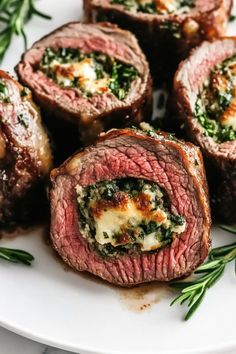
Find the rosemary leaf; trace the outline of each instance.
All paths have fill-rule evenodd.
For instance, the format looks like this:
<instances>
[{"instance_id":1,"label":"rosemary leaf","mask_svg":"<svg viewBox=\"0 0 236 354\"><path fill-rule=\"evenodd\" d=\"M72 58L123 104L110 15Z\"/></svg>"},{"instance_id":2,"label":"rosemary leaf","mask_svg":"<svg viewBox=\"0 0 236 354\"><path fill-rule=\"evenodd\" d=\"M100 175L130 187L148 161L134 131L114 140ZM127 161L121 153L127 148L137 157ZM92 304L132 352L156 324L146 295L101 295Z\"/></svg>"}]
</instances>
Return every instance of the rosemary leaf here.
<instances>
[{"instance_id":1,"label":"rosemary leaf","mask_svg":"<svg viewBox=\"0 0 236 354\"><path fill-rule=\"evenodd\" d=\"M220 224L219 227L224 230L232 233L236 234L236 226L234 225L235 226L230 225L226 225Z\"/></svg>"},{"instance_id":2,"label":"rosemary leaf","mask_svg":"<svg viewBox=\"0 0 236 354\"><path fill-rule=\"evenodd\" d=\"M205 294L205 290L203 290L198 297L196 302L189 308L189 310L186 315L184 319L187 321L193 314L197 309L201 303L203 299Z\"/></svg>"},{"instance_id":3,"label":"rosemary leaf","mask_svg":"<svg viewBox=\"0 0 236 354\"><path fill-rule=\"evenodd\" d=\"M205 295L207 290L213 286L222 276L224 272L225 268L227 264L233 261L235 262L235 275L236 273L236 243L219 247L214 249L210 252L208 261L202 265L197 268L194 273L197 276L191 281L179 281L171 282L170 286L176 289L180 290L181 293L171 302L171 306L177 303L181 305L187 301L188 303L188 310L186 314L184 319L187 320L191 317L200 305ZM221 225L221 227L228 231L235 233L235 228L229 226Z\"/></svg>"},{"instance_id":4,"label":"rosemary leaf","mask_svg":"<svg viewBox=\"0 0 236 354\"><path fill-rule=\"evenodd\" d=\"M183 294L182 294L177 297L172 301L170 305L172 306L173 305L179 303L182 305L189 297L190 295L187 293Z\"/></svg>"},{"instance_id":5,"label":"rosemary leaf","mask_svg":"<svg viewBox=\"0 0 236 354\"><path fill-rule=\"evenodd\" d=\"M195 272L195 274L202 273L204 273L206 270L211 269L215 269L219 264L220 260L214 260L210 262L208 262L206 263L201 266L199 266Z\"/></svg>"},{"instance_id":6,"label":"rosemary leaf","mask_svg":"<svg viewBox=\"0 0 236 354\"><path fill-rule=\"evenodd\" d=\"M2 30L0 33L0 62L3 59L14 35L22 36L24 41L25 47L27 46L27 40L24 28L26 22L30 20L34 15L39 16L46 19L50 19L51 17L38 11L35 6L35 0L0 0L0 19Z\"/></svg>"},{"instance_id":7,"label":"rosemary leaf","mask_svg":"<svg viewBox=\"0 0 236 354\"><path fill-rule=\"evenodd\" d=\"M209 259L211 260L214 259L219 258L225 255L236 247L236 243L234 243L229 245L228 245L220 247L219 247L212 249L209 255Z\"/></svg>"},{"instance_id":8,"label":"rosemary leaf","mask_svg":"<svg viewBox=\"0 0 236 354\"><path fill-rule=\"evenodd\" d=\"M15 263L21 263L27 265L31 265L31 263L34 259L34 257L29 253L25 251L17 249L6 248L4 247L0 247L0 258L1 258L10 262Z\"/></svg>"}]
</instances>

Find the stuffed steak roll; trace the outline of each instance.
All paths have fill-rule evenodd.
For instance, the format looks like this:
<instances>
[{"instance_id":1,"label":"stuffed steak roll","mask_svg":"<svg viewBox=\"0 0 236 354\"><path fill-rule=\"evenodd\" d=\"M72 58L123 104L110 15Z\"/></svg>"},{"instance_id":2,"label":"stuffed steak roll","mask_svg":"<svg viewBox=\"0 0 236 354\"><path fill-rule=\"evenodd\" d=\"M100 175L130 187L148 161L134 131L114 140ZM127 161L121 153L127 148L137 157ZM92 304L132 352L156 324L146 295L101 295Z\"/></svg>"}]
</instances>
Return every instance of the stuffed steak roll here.
<instances>
[{"instance_id":1,"label":"stuffed steak roll","mask_svg":"<svg viewBox=\"0 0 236 354\"><path fill-rule=\"evenodd\" d=\"M153 73L159 81L161 75L172 79L171 75L175 70L179 61L188 55L191 49L206 39L216 38L225 34L226 28L232 5L232 0L162 0L84 0L85 20L90 22L107 21L118 24L122 28L129 30L135 34L150 63Z\"/></svg>"},{"instance_id":2,"label":"stuffed steak roll","mask_svg":"<svg viewBox=\"0 0 236 354\"><path fill-rule=\"evenodd\" d=\"M20 80L31 88L35 99L47 116L46 123L52 131L55 141L65 152L72 141L75 145L66 153L77 151L79 138L86 145L93 141L100 132L115 127L129 126L151 117L152 109L152 83L147 62L135 38L130 32L118 29L116 26L103 23L92 25L77 23L69 23L51 33L34 44L23 56L21 61L17 67L17 70Z\"/></svg>"},{"instance_id":3,"label":"stuffed steak roll","mask_svg":"<svg viewBox=\"0 0 236 354\"><path fill-rule=\"evenodd\" d=\"M210 244L209 233L211 223L205 175L200 150L194 146L175 139L167 134L157 133L143 125L145 132L133 129L113 130L103 135L96 144L73 156L57 169L53 170L51 176L52 186L50 195L51 205L51 238L55 248L64 261L77 270L90 272L110 282L123 286L128 286L154 280L167 281L190 274L207 256Z\"/></svg>"},{"instance_id":4,"label":"stuffed steak roll","mask_svg":"<svg viewBox=\"0 0 236 354\"><path fill-rule=\"evenodd\" d=\"M200 146L206 161L207 173L209 181L213 210L218 218L222 221L232 223L236 223L236 38L224 38L211 42L205 42L198 48L194 50L189 58L181 64L176 74L174 84L174 88L180 119L183 124L188 137L196 144Z\"/></svg>"},{"instance_id":5,"label":"stuffed steak roll","mask_svg":"<svg viewBox=\"0 0 236 354\"><path fill-rule=\"evenodd\" d=\"M33 218L39 218L43 211L41 203L45 203L46 199L46 195L43 191L43 181L50 171L52 162L52 157L48 138L46 132L42 126L40 113L38 109L32 101L30 91L22 86L4 71L0 71L0 172L0 229L11 228L27 222L31 222Z\"/></svg>"}]
</instances>

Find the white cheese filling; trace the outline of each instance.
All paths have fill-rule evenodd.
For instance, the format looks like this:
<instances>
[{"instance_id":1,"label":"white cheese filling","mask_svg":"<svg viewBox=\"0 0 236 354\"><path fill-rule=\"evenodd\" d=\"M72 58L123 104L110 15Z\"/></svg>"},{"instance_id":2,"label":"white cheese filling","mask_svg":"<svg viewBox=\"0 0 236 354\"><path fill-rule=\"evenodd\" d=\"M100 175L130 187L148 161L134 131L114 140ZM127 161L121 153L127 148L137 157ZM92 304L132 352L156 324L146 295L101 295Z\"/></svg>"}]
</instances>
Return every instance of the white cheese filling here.
<instances>
[{"instance_id":1,"label":"white cheese filling","mask_svg":"<svg viewBox=\"0 0 236 354\"><path fill-rule=\"evenodd\" d=\"M102 93L109 91L108 85L110 81L108 76L97 80L97 77L94 63L92 58L86 58L80 62L74 63L67 63L63 64L56 60L55 60L50 64L50 68L54 73L56 77L58 83L66 87L71 86L71 82L76 78L78 79L78 88L80 88L84 91L89 92L93 94L97 92Z\"/></svg>"},{"instance_id":2,"label":"white cheese filling","mask_svg":"<svg viewBox=\"0 0 236 354\"><path fill-rule=\"evenodd\" d=\"M236 131L236 61L232 61L224 67L227 68L227 73L221 73L221 69L217 70L214 74L213 82L214 88L220 95L226 99L231 98L229 104L221 114L218 119L218 122L224 127L231 128ZM211 110L216 110L220 104L216 101L212 102L210 106ZM209 79L205 81L204 86L208 89L212 90L212 88L208 86L211 85L211 80ZM207 96L206 98L206 104L207 106ZM228 92L229 90L233 92Z\"/></svg>"},{"instance_id":3,"label":"white cheese filling","mask_svg":"<svg viewBox=\"0 0 236 354\"><path fill-rule=\"evenodd\" d=\"M222 125L223 126L228 127L232 127L236 132L236 62L234 61L228 65L228 68L231 72L231 77L233 88L233 97L229 105L226 109L224 113L221 115L220 120L219 120ZM224 82L222 82L222 92L224 92ZM220 92L220 87L219 90Z\"/></svg>"},{"instance_id":4,"label":"white cheese filling","mask_svg":"<svg viewBox=\"0 0 236 354\"><path fill-rule=\"evenodd\" d=\"M122 229L125 230L130 226L135 227L142 223L145 218L145 214L140 210L138 210L136 204L131 200L129 200L125 208L122 207L122 209L116 208L112 209L112 208L104 210L99 217L94 217L96 232L96 241L101 244L105 244L110 243L114 246L120 245L114 237L114 235L120 233ZM159 247L160 243L155 236L157 233L152 233L141 239L137 238L137 243L141 244L141 249L147 251ZM164 227L168 225L167 218L167 213L160 209L157 209L150 218L145 219L149 221L156 220L155 217L161 221L157 224L164 226Z\"/></svg>"},{"instance_id":5,"label":"white cheese filling","mask_svg":"<svg viewBox=\"0 0 236 354\"><path fill-rule=\"evenodd\" d=\"M130 5L129 11L133 12L137 12L139 7L139 6L144 7L148 5L154 4L155 9L158 14L163 14L177 13L175 14L181 13L185 13L189 11L189 6L180 6L180 1L178 0L133 0L132 5L131 7Z\"/></svg>"},{"instance_id":6,"label":"white cheese filling","mask_svg":"<svg viewBox=\"0 0 236 354\"><path fill-rule=\"evenodd\" d=\"M156 196L162 199L163 195L159 189L155 192L150 190L150 186L148 185L143 187L142 193L151 201L147 209L141 210L134 198L128 198L125 203L119 206L105 206L99 209L99 212L93 213L93 219L95 230L95 240L101 245L110 244L115 247L124 244L118 240L116 236L121 234L127 230L132 229L132 230L139 229L139 225L146 223L153 222L167 230L171 227L171 232L178 234L183 233L186 227L186 221L181 225L172 225L169 216L169 212L155 207L154 201ZM158 230L145 235L143 238L139 237L136 238L135 243L139 244L142 251L150 251L161 247L161 243L158 236L160 236L160 230ZM78 203L81 203L84 197L83 188L79 185L75 188L78 196ZM93 210L94 206L96 209L96 200L89 200L89 209ZM86 233L89 232L89 228L85 226Z\"/></svg>"}]
</instances>

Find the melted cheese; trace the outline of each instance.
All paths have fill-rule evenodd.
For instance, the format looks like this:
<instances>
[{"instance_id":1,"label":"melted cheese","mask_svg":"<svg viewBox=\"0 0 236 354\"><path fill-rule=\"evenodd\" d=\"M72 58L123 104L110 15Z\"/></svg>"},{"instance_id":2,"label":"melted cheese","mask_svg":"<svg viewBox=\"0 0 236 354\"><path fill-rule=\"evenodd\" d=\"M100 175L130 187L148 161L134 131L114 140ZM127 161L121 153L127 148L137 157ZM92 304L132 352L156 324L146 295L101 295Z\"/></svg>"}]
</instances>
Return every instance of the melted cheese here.
<instances>
[{"instance_id":1,"label":"melted cheese","mask_svg":"<svg viewBox=\"0 0 236 354\"><path fill-rule=\"evenodd\" d=\"M153 2L149 0L138 0L138 3L141 5L151 4Z\"/></svg>"},{"instance_id":2,"label":"melted cheese","mask_svg":"<svg viewBox=\"0 0 236 354\"><path fill-rule=\"evenodd\" d=\"M233 130L236 130L236 74L235 76L236 70L236 63L234 62L229 64L223 69L227 68L226 73L220 68L212 73L211 79L205 83L209 90L210 96L211 98L211 93L214 92L216 97L216 95L221 95L226 101L229 100L229 104L220 115L217 119L221 126L228 128L233 128ZM216 100L213 102L210 101L210 107L213 112L223 108L221 105L220 101ZM206 106L208 103L206 97ZM233 86L233 92L231 91Z\"/></svg>"},{"instance_id":3,"label":"melted cheese","mask_svg":"<svg viewBox=\"0 0 236 354\"><path fill-rule=\"evenodd\" d=\"M176 10L177 6L177 1L175 0L154 0L157 10L162 13L167 13L174 12Z\"/></svg>"},{"instance_id":4,"label":"melted cheese","mask_svg":"<svg viewBox=\"0 0 236 354\"><path fill-rule=\"evenodd\" d=\"M219 121L222 125L223 126L228 127L232 127L236 132L236 87L234 87L233 97L229 105L220 117L219 120Z\"/></svg>"},{"instance_id":5,"label":"melted cheese","mask_svg":"<svg viewBox=\"0 0 236 354\"><path fill-rule=\"evenodd\" d=\"M223 126L228 127L232 127L236 132L236 98L232 99L230 104L229 106L221 116L219 120L222 125Z\"/></svg>"},{"instance_id":6,"label":"melted cheese","mask_svg":"<svg viewBox=\"0 0 236 354\"><path fill-rule=\"evenodd\" d=\"M182 29L182 31L187 38L190 38L196 35L196 34L199 30L200 26L199 26L198 22L190 18L189 17L186 21L185 19Z\"/></svg>"},{"instance_id":7,"label":"melted cheese","mask_svg":"<svg viewBox=\"0 0 236 354\"><path fill-rule=\"evenodd\" d=\"M154 3L157 12L165 14L167 13L174 12L177 8L177 1L175 0L141 0L137 0L137 3L143 6Z\"/></svg>"},{"instance_id":8,"label":"melted cheese","mask_svg":"<svg viewBox=\"0 0 236 354\"><path fill-rule=\"evenodd\" d=\"M121 198L119 203L106 202L101 204L101 199L90 199L87 209L83 210L85 214L87 210L87 217L91 217L93 221L95 229L95 240L101 245L111 244L114 247L121 245L129 244L134 242L139 244L142 251L150 251L161 247L162 243L159 238L160 229L145 235L144 237L139 237L142 230L142 225L140 231L140 227L144 222L147 226L151 220L166 229L171 227L171 231L179 234L185 230L186 222L182 225L173 226L169 218L168 211L162 210L161 208L155 209L155 205L153 205L156 197L160 198L164 197L162 193L158 188L154 193L149 185L144 185L142 191L140 201L139 197L133 198L125 197ZM78 197L78 203L81 203L85 196L83 187L77 185L76 190ZM88 224L84 227L85 237L89 238L90 229ZM134 231L133 236L137 239L135 241L130 239L129 231L131 229Z\"/></svg>"},{"instance_id":9,"label":"melted cheese","mask_svg":"<svg viewBox=\"0 0 236 354\"><path fill-rule=\"evenodd\" d=\"M149 217L142 211L137 208L137 206L133 200L128 200L126 205L119 208L118 207L112 208L108 208L102 211L99 216L94 217L96 232L96 241L101 244L111 243L114 247L118 245L116 238L112 235L119 234L123 228L123 230L130 228L130 224L134 227L139 225L143 220L154 221L160 225L164 225L167 221L167 214L163 210L159 209L151 213L149 213ZM156 245L160 244L154 236L155 234L153 232L152 236L148 235L144 237L144 240L140 239L136 240L142 245L142 250L148 250L156 248Z\"/></svg>"},{"instance_id":10,"label":"melted cheese","mask_svg":"<svg viewBox=\"0 0 236 354\"><path fill-rule=\"evenodd\" d=\"M96 74L95 69L93 64L93 60L91 58L87 58L78 63L75 63L71 64L72 72L73 70L73 76L76 77L80 77L84 79L85 80L96 80ZM66 64L66 65L70 65L70 64Z\"/></svg>"},{"instance_id":11,"label":"melted cheese","mask_svg":"<svg viewBox=\"0 0 236 354\"><path fill-rule=\"evenodd\" d=\"M179 234L185 231L186 225L186 221L184 221L183 225L177 225L172 228L172 231L177 233Z\"/></svg>"},{"instance_id":12,"label":"melted cheese","mask_svg":"<svg viewBox=\"0 0 236 354\"><path fill-rule=\"evenodd\" d=\"M228 67L232 75L231 78L233 86L233 97L229 105L226 109L221 116L219 120L222 126L228 127L232 127L236 132L236 62L234 61L231 63L229 63ZM226 91L228 79L224 75L224 79L221 79L219 85L218 89L219 91L224 93ZM218 80L219 82L219 77Z\"/></svg>"},{"instance_id":13,"label":"melted cheese","mask_svg":"<svg viewBox=\"0 0 236 354\"><path fill-rule=\"evenodd\" d=\"M150 233L152 234L147 235L142 242L141 250L144 251L149 251L154 250L160 247L161 247L161 242L158 241L155 233Z\"/></svg>"},{"instance_id":14,"label":"melted cheese","mask_svg":"<svg viewBox=\"0 0 236 354\"><path fill-rule=\"evenodd\" d=\"M222 74L218 73L216 73L213 77L212 81L212 85L213 89L214 89L223 93L225 93L227 91L229 82L226 76Z\"/></svg>"},{"instance_id":15,"label":"melted cheese","mask_svg":"<svg viewBox=\"0 0 236 354\"><path fill-rule=\"evenodd\" d=\"M94 64L92 58L87 58L77 63L68 63L62 64L55 60L50 66L56 76L57 82L65 86L71 86L71 81L78 77L79 85L84 91L89 92L93 94L97 92L103 93L109 90L108 86L109 84L109 78L107 77L99 79L96 79L97 76Z\"/></svg>"},{"instance_id":16,"label":"melted cheese","mask_svg":"<svg viewBox=\"0 0 236 354\"><path fill-rule=\"evenodd\" d=\"M147 194L154 203L156 195L159 199L163 197L163 195L160 190L155 190L155 192L154 192L151 190L150 189L148 185L144 185L143 191L145 194L146 196ZM154 207L154 205L151 206Z\"/></svg>"},{"instance_id":17,"label":"melted cheese","mask_svg":"<svg viewBox=\"0 0 236 354\"><path fill-rule=\"evenodd\" d=\"M115 208L111 208L103 211L100 217L95 218L96 235L95 237L98 243L103 244L110 243L115 246L117 244L116 240L112 236L116 233L120 233L122 227L126 227L129 220L132 219L132 225L135 226L139 224L142 219L142 213L137 209L133 202L129 202L126 207L122 210ZM105 238L105 233L109 236Z\"/></svg>"}]
</instances>

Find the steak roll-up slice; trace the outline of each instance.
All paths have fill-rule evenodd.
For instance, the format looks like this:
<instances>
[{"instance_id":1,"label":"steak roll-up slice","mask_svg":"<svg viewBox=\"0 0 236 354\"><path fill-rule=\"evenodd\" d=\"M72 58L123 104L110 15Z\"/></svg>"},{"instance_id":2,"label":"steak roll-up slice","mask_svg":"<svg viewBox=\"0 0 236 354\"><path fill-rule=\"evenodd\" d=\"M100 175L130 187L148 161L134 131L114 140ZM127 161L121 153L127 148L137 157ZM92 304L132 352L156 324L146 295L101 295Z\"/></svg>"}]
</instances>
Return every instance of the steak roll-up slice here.
<instances>
[{"instance_id":1,"label":"steak roll-up slice","mask_svg":"<svg viewBox=\"0 0 236 354\"><path fill-rule=\"evenodd\" d=\"M122 28L127 29L135 34L150 63L153 74L159 79L162 75L171 79L179 61L187 56L191 49L206 39L216 38L225 34L226 28L232 5L232 0L126 0L84 0L85 20L91 22L95 22L103 20L118 24Z\"/></svg>"},{"instance_id":2,"label":"steak roll-up slice","mask_svg":"<svg viewBox=\"0 0 236 354\"><path fill-rule=\"evenodd\" d=\"M13 228L17 226L25 226L25 223L38 219L42 216L44 203L46 204L46 195L43 191L43 184L45 177L49 175L52 159L48 137L42 125L40 113L38 109L32 101L30 91L22 86L4 71L0 70L0 229L3 230Z\"/></svg>"},{"instance_id":3,"label":"steak roll-up slice","mask_svg":"<svg viewBox=\"0 0 236 354\"><path fill-rule=\"evenodd\" d=\"M119 29L114 25L104 24L94 24L70 23L61 27L35 43L23 56L21 61L17 67L17 71L21 81L30 87L37 102L47 114L53 113L46 121L50 128L54 125L56 135L61 127L61 135L58 139L63 150L67 149L66 139L71 142L74 136L75 143L72 150L78 149L78 133L83 143L87 145L95 139L100 132L115 127L129 126L151 117L152 109L152 83L147 62L135 38L130 32ZM68 138L66 134L66 128L70 129ZM67 124L62 124L59 118L63 119Z\"/></svg>"},{"instance_id":4,"label":"steak roll-up slice","mask_svg":"<svg viewBox=\"0 0 236 354\"><path fill-rule=\"evenodd\" d=\"M128 286L154 280L167 281L190 274L207 256L210 242L209 233L211 223L206 182L200 149L190 144L177 140L168 134L156 133L145 126L146 122L143 127L146 131L131 129L112 130L101 137L94 146L89 147L73 156L57 169L53 170L51 176L52 186L50 195L51 205L51 238L55 248L64 261L77 270L90 272L110 282L123 286Z\"/></svg>"},{"instance_id":5,"label":"steak roll-up slice","mask_svg":"<svg viewBox=\"0 0 236 354\"><path fill-rule=\"evenodd\" d=\"M200 146L205 157L206 163L207 174L209 181L213 210L218 218L225 222L236 223L236 38L223 38L212 42L205 42L199 47L193 51L190 57L180 64L179 68L175 76L174 84L174 88L180 119L180 123L184 125L187 136L196 144Z\"/></svg>"}]
</instances>

